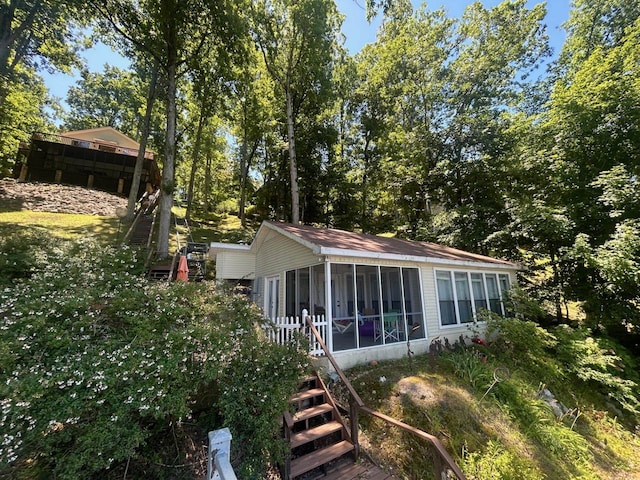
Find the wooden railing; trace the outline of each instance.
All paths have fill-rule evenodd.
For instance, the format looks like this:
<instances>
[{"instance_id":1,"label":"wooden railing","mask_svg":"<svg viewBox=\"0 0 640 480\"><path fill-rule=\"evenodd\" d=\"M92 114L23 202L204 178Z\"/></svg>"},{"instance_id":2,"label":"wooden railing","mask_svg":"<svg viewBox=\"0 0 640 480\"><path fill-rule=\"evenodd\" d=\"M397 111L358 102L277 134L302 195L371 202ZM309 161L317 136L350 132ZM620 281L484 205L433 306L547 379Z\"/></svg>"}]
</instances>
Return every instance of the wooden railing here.
<instances>
[{"instance_id":1,"label":"wooden railing","mask_svg":"<svg viewBox=\"0 0 640 480\"><path fill-rule=\"evenodd\" d=\"M47 141L45 142L55 143L78 147L111 152L137 157L139 149L137 149L119 146L106 142L102 142L95 140L89 140L73 138L51 133L35 132L32 137L34 140ZM155 154L149 151L145 151L145 158L147 159L154 160Z\"/></svg>"},{"instance_id":2,"label":"wooden railing","mask_svg":"<svg viewBox=\"0 0 640 480\"><path fill-rule=\"evenodd\" d=\"M437 437L367 407L362 400L328 349L321 336L315 327L310 316L305 317L306 325L324 352L325 356L332 365L336 373L345 386L349 394L349 409L351 437L355 447L356 459L359 454L358 425L358 415L361 411L425 440L431 445L434 455L434 473L437 479L446 479L451 472L459 480L466 480L465 475L444 447Z\"/></svg>"}]
</instances>

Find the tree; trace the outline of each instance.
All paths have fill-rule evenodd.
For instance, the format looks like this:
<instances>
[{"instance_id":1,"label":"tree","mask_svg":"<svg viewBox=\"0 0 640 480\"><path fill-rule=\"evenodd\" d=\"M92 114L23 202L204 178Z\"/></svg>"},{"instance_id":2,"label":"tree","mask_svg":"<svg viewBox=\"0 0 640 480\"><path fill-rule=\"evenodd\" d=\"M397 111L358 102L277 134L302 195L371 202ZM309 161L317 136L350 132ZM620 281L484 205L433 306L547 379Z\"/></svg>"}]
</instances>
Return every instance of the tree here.
<instances>
[{"instance_id":1,"label":"tree","mask_svg":"<svg viewBox=\"0 0 640 480\"><path fill-rule=\"evenodd\" d=\"M6 84L8 93L4 99L2 108L5 112L0 122L0 178L11 175L16 157L17 148L20 142L28 142L32 131L47 131L53 129L54 125L45 107L56 107L48 96L46 88L41 79L32 72L17 66L16 75L17 79Z\"/></svg>"},{"instance_id":2,"label":"tree","mask_svg":"<svg viewBox=\"0 0 640 480\"><path fill-rule=\"evenodd\" d=\"M268 131L273 131L277 129L274 110L275 101L274 96L274 86L257 52L252 50L245 65L238 69L236 75L233 116L233 130L239 141L239 147L236 154L239 158L238 167L239 190L238 213L243 229L247 226L245 211L247 204L250 171L256 167L258 154L264 155L263 140Z\"/></svg>"},{"instance_id":3,"label":"tree","mask_svg":"<svg viewBox=\"0 0 640 480\"><path fill-rule=\"evenodd\" d=\"M253 31L263 56L267 71L280 88L284 99L287 132L286 136L288 145L291 200L291 222L299 223L300 213L297 158L296 153L296 116L307 97L324 86L329 81L333 47L339 26L339 18L333 2L328 0L262 0L253 3L254 22Z\"/></svg>"},{"instance_id":4,"label":"tree","mask_svg":"<svg viewBox=\"0 0 640 480\"><path fill-rule=\"evenodd\" d=\"M19 64L26 68L39 68L58 69L66 71L72 66L78 66L77 51L80 46L79 37L73 27L82 19L89 20L81 10L82 3L74 0L10 0L2 3L0 7L0 78L3 84L9 80Z\"/></svg>"},{"instance_id":5,"label":"tree","mask_svg":"<svg viewBox=\"0 0 640 480\"><path fill-rule=\"evenodd\" d=\"M166 124L164 148L164 156L160 203L160 217L158 231L157 254L160 259L169 255L169 233L171 222L171 209L175 187L176 136L177 130L176 99L178 78L188 72L207 44L212 43L223 46L228 54L239 53L244 24L241 19L243 2L203 0L149 0L134 4L121 0L109 0L104 2L92 1L93 5L105 20L140 51L157 60L166 77Z\"/></svg>"},{"instance_id":6,"label":"tree","mask_svg":"<svg viewBox=\"0 0 640 480\"><path fill-rule=\"evenodd\" d=\"M400 230L404 235L447 243L461 248L488 253L487 239L508 221L503 200L506 184L505 168L514 142L509 133L513 118L521 107L527 75L548 51L542 20L546 12L541 5L528 10L524 1L504 3L492 9L485 9L479 2L469 6L461 20L448 19L443 10L430 12L424 8L414 14L399 1L389 9L378 39L361 57L363 103L361 115L364 153L370 154L374 145L380 163L372 168L381 177L379 183L378 211L389 212L379 228ZM370 199L373 193L368 187L362 189ZM374 127L376 138L368 138Z\"/></svg>"},{"instance_id":7,"label":"tree","mask_svg":"<svg viewBox=\"0 0 640 480\"><path fill-rule=\"evenodd\" d=\"M636 251L638 204L634 194L640 161L640 85L638 81L639 49L639 10L636 4L614 0L599 2L577 1L567 25L569 33L556 72L549 102L521 133L521 156L518 160L517 187L510 202L521 210L513 216L521 226L528 217L528 238L536 240L528 242L540 256L550 258L554 280L548 284L547 296L580 302L590 326L604 326L622 339L634 332L628 326L637 324L637 300L629 294L629 277L622 271L628 267L629 276L635 275L635 266L631 259ZM547 219L546 212L561 213L562 223L533 220L530 205Z\"/></svg>"},{"instance_id":8,"label":"tree","mask_svg":"<svg viewBox=\"0 0 640 480\"><path fill-rule=\"evenodd\" d=\"M140 87L143 83L142 79L136 76L135 72L123 70L106 64L103 73L95 73L85 70L81 71L81 78L76 82L76 86L70 88L67 95L67 102L70 108L70 113L66 116L64 127L68 130L77 130L97 127L110 126L132 137L137 137L140 121L140 111L144 103L144 97L140 91Z\"/></svg>"}]
</instances>

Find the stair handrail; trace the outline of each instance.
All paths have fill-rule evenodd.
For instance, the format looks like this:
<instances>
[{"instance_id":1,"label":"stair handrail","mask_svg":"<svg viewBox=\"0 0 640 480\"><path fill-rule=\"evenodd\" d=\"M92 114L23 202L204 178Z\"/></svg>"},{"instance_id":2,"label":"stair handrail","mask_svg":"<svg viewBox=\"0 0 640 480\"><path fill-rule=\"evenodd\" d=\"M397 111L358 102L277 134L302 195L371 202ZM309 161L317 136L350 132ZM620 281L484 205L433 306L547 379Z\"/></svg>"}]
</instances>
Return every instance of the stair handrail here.
<instances>
[{"instance_id":1,"label":"stair handrail","mask_svg":"<svg viewBox=\"0 0 640 480\"><path fill-rule=\"evenodd\" d=\"M137 210L139 211L135 212L134 218L129 227L129 228L123 237L121 243L121 245L125 245L131 236L140 219L142 214L142 210Z\"/></svg>"},{"instance_id":2,"label":"stair handrail","mask_svg":"<svg viewBox=\"0 0 640 480\"><path fill-rule=\"evenodd\" d=\"M305 318L305 322L323 350L327 359L333 367L335 372L342 381L349 392L350 400L350 411L351 435L357 457L359 453L358 428L358 418L357 413L358 409L368 414L384 421L405 431L413 434L429 442L435 450L434 461L434 472L437 478L448 478L441 475L448 470L454 473L459 480L466 480L466 477L457 464L446 450L438 438L419 429L411 426L370 408L366 406L330 352L321 336L316 328L313 324L312 317L307 315Z\"/></svg>"},{"instance_id":3,"label":"stair handrail","mask_svg":"<svg viewBox=\"0 0 640 480\"><path fill-rule=\"evenodd\" d=\"M153 199L150 205L145 208L140 207L136 209L134 213L134 217L128 230L125 234L121 242L122 246L126 243L132 234L139 221L141 217L149 213L153 212L154 216L154 223L157 213L155 209L159 201L159 195L156 195ZM153 224L152 226L150 236L152 235L153 229ZM149 248L150 242L148 242L147 249Z\"/></svg>"}]
</instances>

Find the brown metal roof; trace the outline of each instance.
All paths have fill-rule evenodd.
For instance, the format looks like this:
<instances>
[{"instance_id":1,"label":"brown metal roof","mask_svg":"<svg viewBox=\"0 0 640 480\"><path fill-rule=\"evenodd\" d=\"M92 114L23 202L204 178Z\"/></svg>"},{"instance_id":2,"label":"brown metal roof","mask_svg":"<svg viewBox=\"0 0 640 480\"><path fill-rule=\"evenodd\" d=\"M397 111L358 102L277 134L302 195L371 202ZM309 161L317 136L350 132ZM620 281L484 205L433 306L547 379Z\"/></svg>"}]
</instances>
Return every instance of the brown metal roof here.
<instances>
[{"instance_id":1,"label":"brown metal roof","mask_svg":"<svg viewBox=\"0 0 640 480\"><path fill-rule=\"evenodd\" d=\"M318 228L310 226L276 222L264 222L304 241L318 246L322 249L328 249L347 250L359 252L369 252L373 254L387 254L403 256L424 257L455 261L487 263L516 267L519 266L511 262L473 253L429 242L420 242L388 237L357 233L342 230L325 228Z\"/></svg>"}]
</instances>

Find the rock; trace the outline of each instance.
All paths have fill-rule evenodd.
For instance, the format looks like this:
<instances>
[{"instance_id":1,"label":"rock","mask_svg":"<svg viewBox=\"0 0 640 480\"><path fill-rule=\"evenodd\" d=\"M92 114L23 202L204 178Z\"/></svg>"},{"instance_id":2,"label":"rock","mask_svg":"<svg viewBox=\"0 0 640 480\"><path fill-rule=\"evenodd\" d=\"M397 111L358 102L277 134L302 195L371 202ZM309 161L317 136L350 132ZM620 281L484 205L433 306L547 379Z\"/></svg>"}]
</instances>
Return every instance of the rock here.
<instances>
[{"instance_id":1,"label":"rock","mask_svg":"<svg viewBox=\"0 0 640 480\"><path fill-rule=\"evenodd\" d=\"M126 212L127 202L126 197L78 186L55 184L20 182L7 178L0 180L0 211L6 211L27 210L45 212L79 214L115 217L117 210Z\"/></svg>"}]
</instances>

